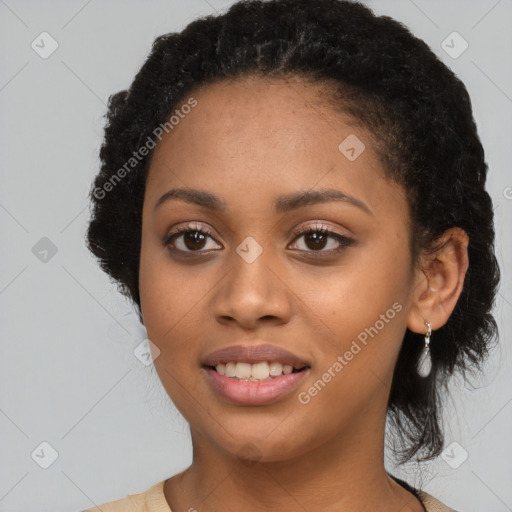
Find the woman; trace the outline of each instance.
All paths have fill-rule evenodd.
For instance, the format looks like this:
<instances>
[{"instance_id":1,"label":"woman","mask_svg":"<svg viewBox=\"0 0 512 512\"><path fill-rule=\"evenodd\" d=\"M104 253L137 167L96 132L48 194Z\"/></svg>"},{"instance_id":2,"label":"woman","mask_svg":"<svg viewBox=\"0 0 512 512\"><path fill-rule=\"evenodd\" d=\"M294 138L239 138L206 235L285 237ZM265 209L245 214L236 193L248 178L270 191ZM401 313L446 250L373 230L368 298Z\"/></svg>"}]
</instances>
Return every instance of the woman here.
<instances>
[{"instance_id":1,"label":"woman","mask_svg":"<svg viewBox=\"0 0 512 512\"><path fill-rule=\"evenodd\" d=\"M277 0L238 2L224 15L195 20L180 33L160 36L130 88L111 96L101 157L102 167L92 189L93 212L87 242L103 268L133 301L148 332L156 369L167 393L189 423L193 447L192 466L140 494L102 505L101 510L195 511L238 510L402 511L451 510L433 497L386 473L383 456L386 418L395 426L394 446L398 461L427 460L439 454L444 444L440 422L441 390L452 373L482 364L497 330L491 312L499 274L495 257L492 201L484 188L487 171L466 88L444 64L402 25L386 16L377 17L362 4L341 0Z\"/></svg>"}]
</instances>

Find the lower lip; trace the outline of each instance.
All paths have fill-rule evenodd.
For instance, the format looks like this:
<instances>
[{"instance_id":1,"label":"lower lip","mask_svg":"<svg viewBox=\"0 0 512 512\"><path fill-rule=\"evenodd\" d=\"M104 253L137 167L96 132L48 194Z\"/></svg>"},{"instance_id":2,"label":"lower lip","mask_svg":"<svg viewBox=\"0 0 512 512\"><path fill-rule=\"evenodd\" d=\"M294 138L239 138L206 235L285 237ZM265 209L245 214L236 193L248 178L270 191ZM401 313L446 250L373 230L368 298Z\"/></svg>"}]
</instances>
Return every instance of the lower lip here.
<instances>
[{"instance_id":1,"label":"lower lip","mask_svg":"<svg viewBox=\"0 0 512 512\"><path fill-rule=\"evenodd\" d=\"M265 405L273 403L279 400L289 394L296 389L309 372L309 368L298 372L273 378L269 380L257 382L255 381L242 381L233 379L220 374L216 371L210 368L203 367L208 377L209 382L215 391L228 401L237 405Z\"/></svg>"}]
</instances>

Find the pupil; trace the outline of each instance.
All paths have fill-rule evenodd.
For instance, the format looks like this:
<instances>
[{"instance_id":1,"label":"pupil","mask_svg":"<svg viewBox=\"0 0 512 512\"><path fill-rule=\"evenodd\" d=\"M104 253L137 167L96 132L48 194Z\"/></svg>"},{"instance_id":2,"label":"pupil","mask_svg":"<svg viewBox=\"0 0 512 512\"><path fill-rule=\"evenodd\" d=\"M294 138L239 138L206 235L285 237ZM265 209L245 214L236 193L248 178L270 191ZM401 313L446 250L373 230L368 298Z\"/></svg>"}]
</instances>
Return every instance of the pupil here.
<instances>
[{"instance_id":1,"label":"pupil","mask_svg":"<svg viewBox=\"0 0 512 512\"><path fill-rule=\"evenodd\" d=\"M310 249L321 249L326 246L325 245L326 241L326 235L318 232L314 232L305 237L307 238L307 244ZM311 245L308 243L309 242L311 242Z\"/></svg>"},{"instance_id":2,"label":"pupil","mask_svg":"<svg viewBox=\"0 0 512 512\"><path fill-rule=\"evenodd\" d=\"M184 242L188 249L200 249L203 247L205 239L205 234L198 231L189 232L184 235Z\"/></svg>"}]
</instances>

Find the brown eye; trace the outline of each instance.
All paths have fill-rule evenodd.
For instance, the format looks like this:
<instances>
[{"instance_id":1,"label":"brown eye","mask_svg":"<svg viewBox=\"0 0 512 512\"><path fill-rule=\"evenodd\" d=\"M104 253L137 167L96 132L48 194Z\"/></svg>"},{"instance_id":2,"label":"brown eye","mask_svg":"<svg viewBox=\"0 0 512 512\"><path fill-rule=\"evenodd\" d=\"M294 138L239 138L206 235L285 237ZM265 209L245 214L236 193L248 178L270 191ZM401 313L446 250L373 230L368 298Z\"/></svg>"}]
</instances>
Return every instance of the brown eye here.
<instances>
[{"instance_id":1,"label":"brown eye","mask_svg":"<svg viewBox=\"0 0 512 512\"><path fill-rule=\"evenodd\" d=\"M214 240L208 232L201 229L194 229L187 228L173 232L169 235L163 243L172 250L187 252L194 252L207 251L213 249L221 248ZM214 242L213 245L210 240Z\"/></svg>"},{"instance_id":2,"label":"brown eye","mask_svg":"<svg viewBox=\"0 0 512 512\"><path fill-rule=\"evenodd\" d=\"M183 242L187 249L192 250L199 250L204 248L205 243L206 239L206 235L204 233L197 231L192 232L188 232L183 235Z\"/></svg>"},{"instance_id":3,"label":"brown eye","mask_svg":"<svg viewBox=\"0 0 512 512\"><path fill-rule=\"evenodd\" d=\"M295 244L297 249L307 252L327 253L327 254L339 251L351 245L352 239L327 229L323 226L312 227L302 230L295 239L296 240Z\"/></svg>"},{"instance_id":4,"label":"brown eye","mask_svg":"<svg viewBox=\"0 0 512 512\"><path fill-rule=\"evenodd\" d=\"M318 232L312 232L304 235L305 243L307 247L313 250L318 250L323 249L326 245L328 241L328 237L326 234Z\"/></svg>"}]
</instances>

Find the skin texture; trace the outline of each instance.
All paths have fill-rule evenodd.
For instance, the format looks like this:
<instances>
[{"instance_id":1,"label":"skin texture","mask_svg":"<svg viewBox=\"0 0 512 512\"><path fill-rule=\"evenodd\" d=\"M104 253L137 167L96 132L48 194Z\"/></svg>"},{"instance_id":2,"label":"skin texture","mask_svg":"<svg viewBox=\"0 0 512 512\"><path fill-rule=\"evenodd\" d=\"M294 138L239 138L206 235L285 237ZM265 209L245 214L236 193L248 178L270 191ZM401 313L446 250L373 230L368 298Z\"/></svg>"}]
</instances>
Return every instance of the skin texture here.
<instances>
[{"instance_id":1,"label":"skin texture","mask_svg":"<svg viewBox=\"0 0 512 512\"><path fill-rule=\"evenodd\" d=\"M384 176L382 165L374 153L370 133L324 103L322 88L296 80L248 78L203 87L193 93L198 105L161 141L152 158L144 200L140 272L141 307L148 336L161 351L154 364L166 391L190 425L194 453L191 467L166 481L164 492L173 512L195 509L202 511L238 510L265 511L290 510L422 511L420 502L385 475L383 458L385 416L393 370L406 328L424 334L427 319L434 331L445 323L459 298L467 265L467 237L458 229L446 234L446 244L433 255L422 255L421 268L412 264L408 204L404 190ZM200 362L209 352L232 345L270 343L291 351L311 365L310 373L297 391L272 404L261 406L237 406L224 401L210 386ZM298 401L297 393L308 390L366 328L373 326L396 303L402 307L306 406ZM369 211L344 201L310 204L289 212L276 214L271 205L279 195L334 188L363 202ZM220 197L227 207L224 214L180 200L170 200L155 208L158 198L173 188L200 189ZM172 229L188 227L211 230L197 256L180 236L166 248L164 241ZM306 235L297 235L298 228L322 226L353 241L344 248L331 236L319 251ZM246 263L235 250L247 236L253 237L264 251L253 263ZM355 134L367 148L352 162L337 147L349 134ZM189 258L179 255L188 249Z\"/></svg>"}]
</instances>

